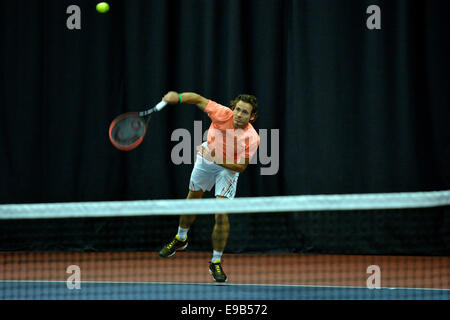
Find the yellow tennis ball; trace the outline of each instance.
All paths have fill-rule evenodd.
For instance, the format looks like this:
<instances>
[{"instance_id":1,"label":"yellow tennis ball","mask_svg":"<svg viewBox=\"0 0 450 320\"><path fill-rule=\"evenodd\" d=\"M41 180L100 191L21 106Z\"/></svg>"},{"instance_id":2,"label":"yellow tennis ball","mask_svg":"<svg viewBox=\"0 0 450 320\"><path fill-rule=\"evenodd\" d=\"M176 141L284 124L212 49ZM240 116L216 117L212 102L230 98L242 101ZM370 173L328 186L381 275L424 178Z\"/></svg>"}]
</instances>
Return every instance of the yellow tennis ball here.
<instances>
[{"instance_id":1,"label":"yellow tennis ball","mask_svg":"<svg viewBox=\"0 0 450 320\"><path fill-rule=\"evenodd\" d=\"M105 2L101 2L96 5L96 10L101 13L105 13L109 11L109 4Z\"/></svg>"}]
</instances>

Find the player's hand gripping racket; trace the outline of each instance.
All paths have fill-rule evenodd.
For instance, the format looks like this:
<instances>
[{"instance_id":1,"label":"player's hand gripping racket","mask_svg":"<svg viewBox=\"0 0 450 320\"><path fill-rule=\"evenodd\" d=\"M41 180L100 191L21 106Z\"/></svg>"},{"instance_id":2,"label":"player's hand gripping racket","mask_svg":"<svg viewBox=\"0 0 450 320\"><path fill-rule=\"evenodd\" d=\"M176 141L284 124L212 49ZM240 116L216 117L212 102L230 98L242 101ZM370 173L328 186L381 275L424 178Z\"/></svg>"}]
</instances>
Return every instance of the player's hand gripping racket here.
<instances>
[{"instance_id":1,"label":"player's hand gripping racket","mask_svg":"<svg viewBox=\"0 0 450 320\"><path fill-rule=\"evenodd\" d=\"M145 111L139 112L130 112L122 114L115 118L110 125L109 130L109 138L114 147L120 150L125 151L133 150L141 144L147 131L148 123L153 112L160 111L167 105L167 101L161 101L154 107Z\"/></svg>"}]
</instances>

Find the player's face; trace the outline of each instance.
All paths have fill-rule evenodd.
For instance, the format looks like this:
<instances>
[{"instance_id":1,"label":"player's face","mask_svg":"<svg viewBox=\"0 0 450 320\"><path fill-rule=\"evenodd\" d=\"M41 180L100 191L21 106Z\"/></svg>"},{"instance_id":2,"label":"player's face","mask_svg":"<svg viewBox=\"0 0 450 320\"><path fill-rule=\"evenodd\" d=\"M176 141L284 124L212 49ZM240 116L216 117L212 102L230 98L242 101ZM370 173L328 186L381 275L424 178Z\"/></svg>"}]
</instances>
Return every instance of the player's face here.
<instances>
[{"instance_id":1,"label":"player's face","mask_svg":"<svg viewBox=\"0 0 450 320\"><path fill-rule=\"evenodd\" d=\"M250 120L252 119L252 105L249 103L244 102L240 100L236 105L233 111L233 124L235 128L245 128Z\"/></svg>"}]
</instances>

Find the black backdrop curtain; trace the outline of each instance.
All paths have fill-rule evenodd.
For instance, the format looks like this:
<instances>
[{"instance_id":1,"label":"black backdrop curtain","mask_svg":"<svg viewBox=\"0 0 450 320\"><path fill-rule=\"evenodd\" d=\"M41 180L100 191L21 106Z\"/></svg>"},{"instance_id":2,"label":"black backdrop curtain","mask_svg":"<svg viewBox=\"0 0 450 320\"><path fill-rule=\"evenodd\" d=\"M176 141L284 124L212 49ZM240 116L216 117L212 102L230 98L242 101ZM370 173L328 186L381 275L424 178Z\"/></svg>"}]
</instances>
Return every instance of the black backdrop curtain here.
<instances>
[{"instance_id":1,"label":"black backdrop curtain","mask_svg":"<svg viewBox=\"0 0 450 320\"><path fill-rule=\"evenodd\" d=\"M240 176L237 197L261 196L442 190L450 188L449 72L448 1L377 1L323 0L299 1L257 0L109 1L111 9L106 15L95 12L96 1L80 0L4 0L0 2L1 72L0 123L0 203L12 203L185 198L192 164L175 165L171 159L171 149L180 142L171 140L171 133L179 127L194 133L194 121L201 121L204 132L210 125L208 117L195 107L187 105L172 106L155 116L144 143L136 150L126 153L114 149L108 140L107 131L110 122L116 115L128 111L138 111L157 102L169 90L197 92L222 104L228 104L239 92L257 95L260 106L260 116L254 125L257 130L267 129L268 136L279 128L279 169L276 175L261 175L261 169L270 165L260 163L251 166ZM374 4L381 8L381 30L368 30L366 8ZM77 4L81 10L81 30L68 30L66 8Z\"/></svg>"}]
</instances>

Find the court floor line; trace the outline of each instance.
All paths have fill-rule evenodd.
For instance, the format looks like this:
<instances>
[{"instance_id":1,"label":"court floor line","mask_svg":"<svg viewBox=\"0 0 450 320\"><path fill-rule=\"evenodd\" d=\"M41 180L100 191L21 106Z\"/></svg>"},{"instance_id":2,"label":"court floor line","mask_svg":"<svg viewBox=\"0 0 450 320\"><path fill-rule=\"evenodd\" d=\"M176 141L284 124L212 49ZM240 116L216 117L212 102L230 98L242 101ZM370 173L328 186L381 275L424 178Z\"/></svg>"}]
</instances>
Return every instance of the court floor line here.
<instances>
[{"instance_id":1,"label":"court floor line","mask_svg":"<svg viewBox=\"0 0 450 320\"><path fill-rule=\"evenodd\" d=\"M204 286L202 285L211 286L252 286L275 287L284 287L315 288L328 288L351 289L361 289L378 290L382 289L395 290L416 290L439 291L446 291L450 292L450 289L436 288L417 288L395 287L381 287L378 289L370 289L366 287L362 286L334 286L312 285L297 285L275 284L257 284L235 283L197 283L175 282L148 282L144 281L140 282L136 281L93 281L90 280L86 281L81 281L81 283L94 284L136 284L149 285L147 284L156 285L195 285ZM34 283L67 283L67 281L45 280L0 280L0 283L25 283L29 282Z\"/></svg>"}]
</instances>

